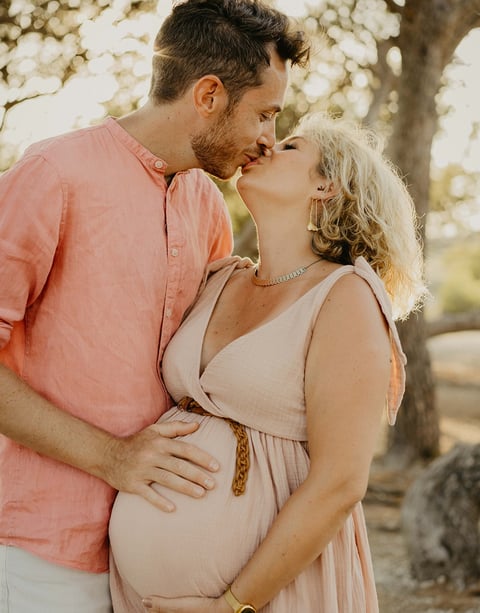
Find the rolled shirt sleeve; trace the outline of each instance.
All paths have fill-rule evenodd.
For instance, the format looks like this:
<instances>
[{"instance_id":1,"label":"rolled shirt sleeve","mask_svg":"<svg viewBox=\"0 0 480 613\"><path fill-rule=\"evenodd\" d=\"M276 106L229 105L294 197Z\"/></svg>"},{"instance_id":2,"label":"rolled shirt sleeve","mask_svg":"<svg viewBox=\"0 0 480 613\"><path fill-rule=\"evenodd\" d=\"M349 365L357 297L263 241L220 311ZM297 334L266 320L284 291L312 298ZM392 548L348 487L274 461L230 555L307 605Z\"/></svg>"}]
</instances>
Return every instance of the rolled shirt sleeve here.
<instances>
[{"instance_id":1,"label":"rolled shirt sleeve","mask_svg":"<svg viewBox=\"0 0 480 613\"><path fill-rule=\"evenodd\" d=\"M19 163L0 177L0 350L8 343L14 324L23 320L26 308L38 298L46 283L60 238L65 201L63 188L55 168L40 156L27 154Z\"/></svg>"}]
</instances>

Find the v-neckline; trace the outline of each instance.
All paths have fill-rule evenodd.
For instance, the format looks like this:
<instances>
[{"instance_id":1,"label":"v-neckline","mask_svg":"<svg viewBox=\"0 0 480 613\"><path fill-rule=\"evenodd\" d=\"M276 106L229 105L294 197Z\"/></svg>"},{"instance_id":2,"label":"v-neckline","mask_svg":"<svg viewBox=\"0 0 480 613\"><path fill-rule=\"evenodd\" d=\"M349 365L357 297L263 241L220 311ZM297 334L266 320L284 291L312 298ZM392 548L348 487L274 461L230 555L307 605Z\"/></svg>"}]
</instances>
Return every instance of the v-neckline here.
<instances>
[{"instance_id":1,"label":"v-neckline","mask_svg":"<svg viewBox=\"0 0 480 613\"><path fill-rule=\"evenodd\" d=\"M281 318L304 299L308 295L318 288L342 270L342 274L346 273L351 268L355 269L353 265L344 265L334 270L312 287L279 313L271 318L233 339L221 348L206 364L203 369L201 367L202 355L206 334L215 308L222 292L236 267L236 262L230 269L220 284L203 321L203 327L197 360L199 379L203 377L210 365L225 351L236 343L261 330Z\"/></svg>"}]
</instances>

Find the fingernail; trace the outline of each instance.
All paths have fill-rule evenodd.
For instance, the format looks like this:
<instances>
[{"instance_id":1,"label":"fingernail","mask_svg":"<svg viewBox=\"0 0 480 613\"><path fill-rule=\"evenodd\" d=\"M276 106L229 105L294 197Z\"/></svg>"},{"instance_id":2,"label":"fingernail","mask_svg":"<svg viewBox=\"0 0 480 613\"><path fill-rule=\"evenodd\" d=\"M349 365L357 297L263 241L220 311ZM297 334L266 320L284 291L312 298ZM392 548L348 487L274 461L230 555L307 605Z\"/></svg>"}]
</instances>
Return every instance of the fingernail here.
<instances>
[{"instance_id":1,"label":"fingernail","mask_svg":"<svg viewBox=\"0 0 480 613\"><path fill-rule=\"evenodd\" d=\"M144 598L142 601L143 606L148 609L149 609L153 608L153 604L151 599L149 598Z\"/></svg>"},{"instance_id":2,"label":"fingernail","mask_svg":"<svg viewBox=\"0 0 480 613\"><path fill-rule=\"evenodd\" d=\"M206 488L210 489L214 487L215 483L213 479L209 478L206 478L204 482Z\"/></svg>"},{"instance_id":3,"label":"fingernail","mask_svg":"<svg viewBox=\"0 0 480 613\"><path fill-rule=\"evenodd\" d=\"M200 497L204 495L205 491L203 487L199 486L195 486L194 489L195 496L196 496Z\"/></svg>"},{"instance_id":4,"label":"fingernail","mask_svg":"<svg viewBox=\"0 0 480 613\"><path fill-rule=\"evenodd\" d=\"M209 468L212 470L217 470L219 469L219 465L218 462L214 461L212 461L211 463L210 461Z\"/></svg>"}]
</instances>

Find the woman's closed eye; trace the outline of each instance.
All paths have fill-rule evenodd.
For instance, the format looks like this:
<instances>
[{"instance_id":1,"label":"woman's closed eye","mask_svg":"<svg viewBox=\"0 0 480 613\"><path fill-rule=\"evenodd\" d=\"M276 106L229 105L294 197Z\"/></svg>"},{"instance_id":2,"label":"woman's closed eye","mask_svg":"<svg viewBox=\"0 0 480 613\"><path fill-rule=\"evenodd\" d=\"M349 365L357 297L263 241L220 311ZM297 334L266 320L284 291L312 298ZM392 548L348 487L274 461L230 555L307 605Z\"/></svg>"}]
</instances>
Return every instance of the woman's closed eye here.
<instances>
[{"instance_id":1,"label":"woman's closed eye","mask_svg":"<svg viewBox=\"0 0 480 613\"><path fill-rule=\"evenodd\" d=\"M270 112L268 113L262 113L260 116L260 121L263 122L271 121L275 119L277 113L275 112Z\"/></svg>"}]
</instances>

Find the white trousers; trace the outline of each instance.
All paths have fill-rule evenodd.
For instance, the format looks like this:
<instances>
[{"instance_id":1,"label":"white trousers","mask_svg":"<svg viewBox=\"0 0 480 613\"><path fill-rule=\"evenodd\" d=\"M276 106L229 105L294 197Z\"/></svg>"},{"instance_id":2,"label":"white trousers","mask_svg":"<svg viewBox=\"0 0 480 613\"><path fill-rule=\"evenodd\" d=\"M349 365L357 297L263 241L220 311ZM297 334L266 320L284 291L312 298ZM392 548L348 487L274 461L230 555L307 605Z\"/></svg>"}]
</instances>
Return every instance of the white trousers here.
<instances>
[{"instance_id":1,"label":"white trousers","mask_svg":"<svg viewBox=\"0 0 480 613\"><path fill-rule=\"evenodd\" d=\"M0 545L0 613L112 613L112 609L110 597L108 573L95 574L50 563L19 548Z\"/></svg>"}]
</instances>

